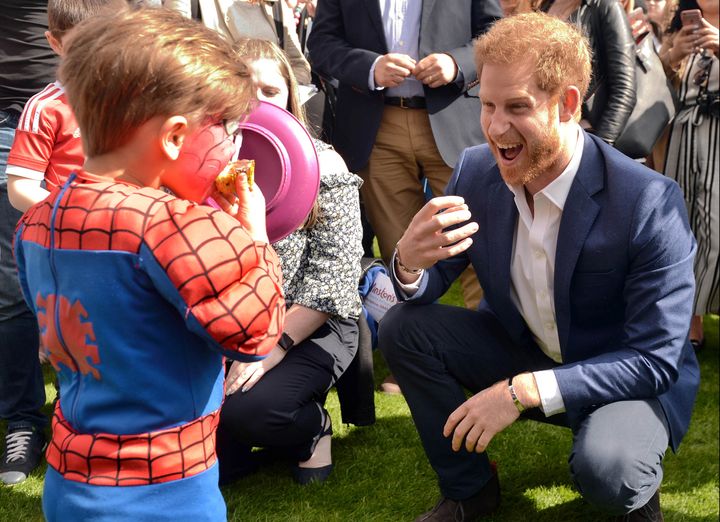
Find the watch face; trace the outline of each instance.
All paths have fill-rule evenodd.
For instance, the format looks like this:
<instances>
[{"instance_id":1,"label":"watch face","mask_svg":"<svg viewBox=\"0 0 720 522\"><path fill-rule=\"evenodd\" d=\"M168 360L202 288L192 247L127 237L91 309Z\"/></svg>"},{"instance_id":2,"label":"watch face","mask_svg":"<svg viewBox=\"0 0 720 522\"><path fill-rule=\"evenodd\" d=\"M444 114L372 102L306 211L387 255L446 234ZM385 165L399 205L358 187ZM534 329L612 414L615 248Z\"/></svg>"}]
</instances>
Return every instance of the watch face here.
<instances>
[{"instance_id":1,"label":"watch face","mask_svg":"<svg viewBox=\"0 0 720 522\"><path fill-rule=\"evenodd\" d=\"M291 337L287 334L283 333L278 343L278 345L285 351L287 351L294 346L294 342Z\"/></svg>"}]
</instances>

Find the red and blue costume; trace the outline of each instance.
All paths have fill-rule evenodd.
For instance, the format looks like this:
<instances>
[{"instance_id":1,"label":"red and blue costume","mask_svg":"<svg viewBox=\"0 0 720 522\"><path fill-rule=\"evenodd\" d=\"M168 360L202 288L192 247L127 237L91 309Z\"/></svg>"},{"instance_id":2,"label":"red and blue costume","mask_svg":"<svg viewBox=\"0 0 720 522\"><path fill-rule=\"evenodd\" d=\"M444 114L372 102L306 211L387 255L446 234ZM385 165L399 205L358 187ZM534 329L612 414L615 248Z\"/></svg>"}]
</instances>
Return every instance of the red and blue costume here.
<instances>
[{"instance_id":1,"label":"red and blue costume","mask_svg":"<svg viewBox=\"0 0 720 522\"><path fill-rule=\"evenodd\" d=\"M275 344L282 327L285 307L281 292L281 277L277 256L269 245L254 241L237 221L221 211L179 199L156 189L112 182L79 172L26 213L16 231L15 251L24 295L38 316L44 346L59 377L60 397L53 421L53 436L47 452L48 467L42 505L48 520L224 520L226 507L217 485L215 430L223 397L223 356L251 362L265 355Z\"/></svg>"}]
</instances>

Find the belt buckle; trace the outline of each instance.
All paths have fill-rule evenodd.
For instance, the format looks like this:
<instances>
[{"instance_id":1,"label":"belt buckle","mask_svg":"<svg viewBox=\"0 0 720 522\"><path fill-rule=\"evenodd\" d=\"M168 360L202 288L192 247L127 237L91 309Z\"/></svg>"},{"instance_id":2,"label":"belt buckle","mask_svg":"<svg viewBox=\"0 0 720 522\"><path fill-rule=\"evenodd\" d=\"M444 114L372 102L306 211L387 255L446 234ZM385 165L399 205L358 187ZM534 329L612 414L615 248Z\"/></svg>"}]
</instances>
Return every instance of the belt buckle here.
<instances>
[{"instance_id":1,"label":"belt buckle","mask_svg":"<svg viewBox=\"0 0 720 522\"><path fill-rule=\"evenodd\" d=\"M400 97L400 108L406 109L409 108L406 104L405 106L405 99L404 97Z\"/></svg>"}]
</instances>

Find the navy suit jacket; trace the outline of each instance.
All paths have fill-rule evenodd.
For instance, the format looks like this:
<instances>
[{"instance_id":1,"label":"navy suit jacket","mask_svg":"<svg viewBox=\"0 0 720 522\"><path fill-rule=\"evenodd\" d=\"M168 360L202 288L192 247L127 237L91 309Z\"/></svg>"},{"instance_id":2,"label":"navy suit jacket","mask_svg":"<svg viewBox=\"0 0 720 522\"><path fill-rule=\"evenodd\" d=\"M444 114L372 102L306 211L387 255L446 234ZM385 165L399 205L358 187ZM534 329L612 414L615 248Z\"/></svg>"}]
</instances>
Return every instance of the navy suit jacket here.
<instances>
[{"instance_id":1,"label":"navy suit jacket","mask_svg":"<svg viewBox=\"0 0 720 522\"><path fill-rule=\"evenodd\" d=\"M383 26L379 0L319 0L313 25L307 44L312 68L323 76L335 78L339 81L333 143L352 171L358 171L366 165L379 128L384 107L384 91L371 91L368 87L370 69L376 58L388 52ZM451 54L462 73L462 80L436 89L424 88L434 138L443 159L449 166L453 166L462 150L472 145L485 142L480 125L480 105L478 99L462 96L467 86L477 78L471 40L487 30L495 20L503 16L496 0L423 0L420 30L419 58L438 52ZM469 92L477 95L477 86Z\"/></svg>"},{"instance_id":2,"label":"navy suit jacket","mask_svg":"<svg viewBox=\"0 0 720 522\"><path fill-rule=\"evenodd\" d=\"M628 399L659 398L670 429L671 446L676 450L688 427L699 382L699 367L688 337L694 293L693 261L696 249L681 191L675 182L631 160L592 135L584 133L585 144L582 159L562 214L557 245L554 288L555 311L563 363L554 369L571 424L598 405ZM464 150L446 191L463 197L479 227L469 251L439 263L424 273L419 292L409 300L426 304L439 298L468 264L472 263L484 291L483 307L493 312L515 342L534 344L531 333L510 296L510 266L518 214L513 195L503 180L487 144Z\"/></svg>"}]
</instances>

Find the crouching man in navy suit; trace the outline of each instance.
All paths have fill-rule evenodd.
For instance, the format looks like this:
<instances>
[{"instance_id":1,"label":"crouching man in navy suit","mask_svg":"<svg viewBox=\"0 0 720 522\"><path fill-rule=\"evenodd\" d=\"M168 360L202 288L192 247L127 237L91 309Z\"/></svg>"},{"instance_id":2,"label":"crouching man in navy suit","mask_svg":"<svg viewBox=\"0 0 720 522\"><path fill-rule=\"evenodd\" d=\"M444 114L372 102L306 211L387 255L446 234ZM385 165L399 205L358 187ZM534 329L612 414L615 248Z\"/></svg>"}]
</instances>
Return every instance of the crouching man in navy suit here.
<instances>
[{"instance_id":1,"label":"crouching man in navy suit","mask_svg":"<svg viewBox=\"0 0 720 522\"><path fill-rule=\"evenodd\" d=\"M493 437L523 415L571 427L574 435L569 464L574 483L587 501L625 520L662 520L658 490L663 476L662 461L668 444L676 451L688 427L699 382L699 366L687 337L694 292L693 263L695 248L681 193L674 182L639 165L579 128L578 121L591 70L587 43L572 26L543 14L528 14L501 20L476 43L475 52L480 83L481 123L488 143L463 151L444 196L433 199L417 213L398 244L392 263L397 292L408 301L391 309L381 325L380 346L405 395L427 455L438 476L442 496L436 507L416 520L473 521L495 510L500 500L499 482L485 452ZM478 311L433 304L471 262L486 295ZM468 400L463 387L475 393Z\"/></svg>"}]
</instances>

